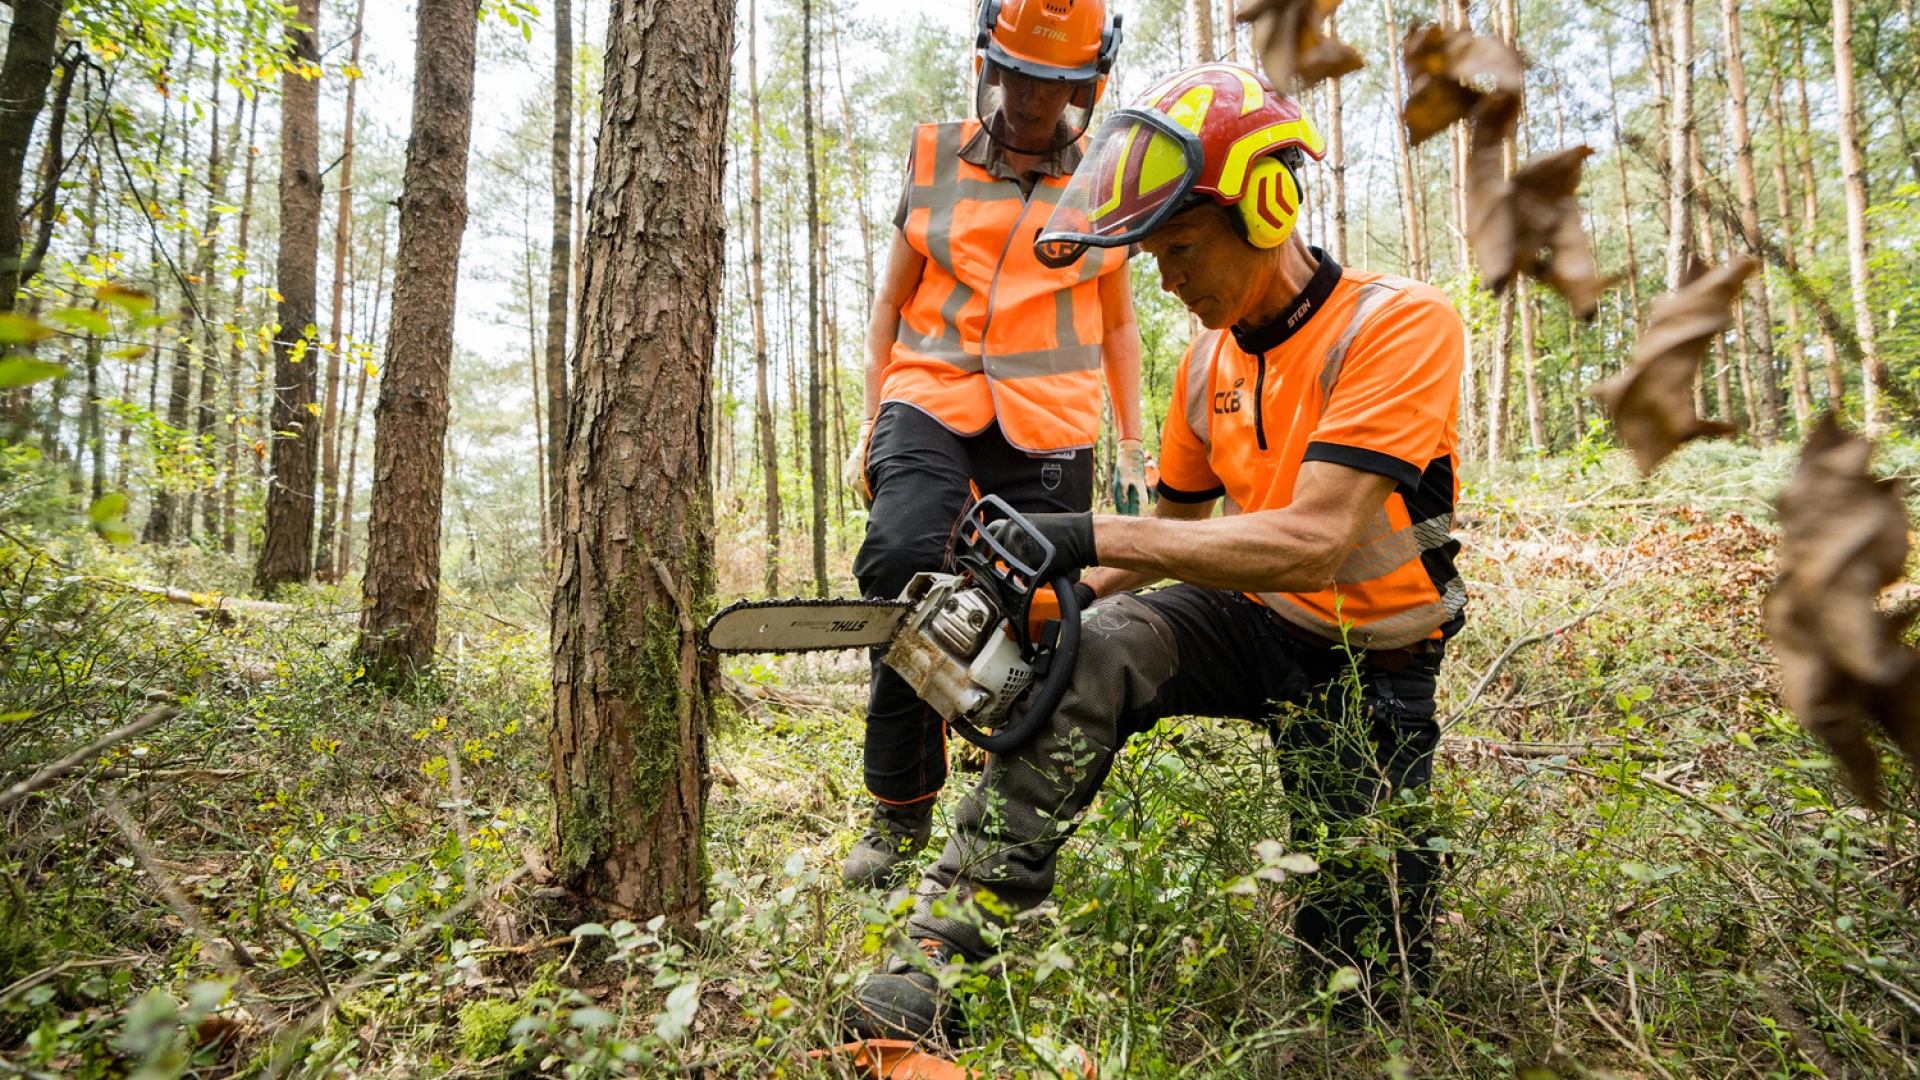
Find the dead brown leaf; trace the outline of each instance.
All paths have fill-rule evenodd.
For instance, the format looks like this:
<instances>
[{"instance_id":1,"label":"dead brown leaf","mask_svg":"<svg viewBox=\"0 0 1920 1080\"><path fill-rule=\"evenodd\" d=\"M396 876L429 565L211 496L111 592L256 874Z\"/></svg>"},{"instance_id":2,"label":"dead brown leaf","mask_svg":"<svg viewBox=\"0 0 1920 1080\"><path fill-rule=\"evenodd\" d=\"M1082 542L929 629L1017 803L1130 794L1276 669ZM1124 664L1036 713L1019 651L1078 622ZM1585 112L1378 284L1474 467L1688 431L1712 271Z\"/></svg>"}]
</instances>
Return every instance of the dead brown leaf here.
<instances>
[{"instance_id":1,"label":"dead brown leaf","mask_svg":"<svg viewBox=\"0 0 1920 1080\"><path fill-rule=\"evenodd\" d=\"M1251 24L1253 49L1260 57L1270 85L1284 93L1296 79L1303 90L1327 79L1350 74L1366 66L1359 52L1323 32L1327 17L1336 10L1342 0L1246 0L1237 11L1236 20Z\"/></svg>"},{"instance_id":2,"label":"dead brown leaf","mask_svg":"<svg viewBox=\"0 0 1920 1080\"><path fill-rule=\"evenodd\" d=\"M1610 414L1621 441L1632 451L1642 475L1648 475L1681 444L1696 438L1731 434L1733 426L1700 418L1694 411L1692 385L1710 342L1732 325L1732 305L1745 280L1759 268L1755 261L1744 258L1727 267L1709 268L1696 262L1692 279L1678 290L1655 298L1649 325L1636 341L1633 364L1621 374L1592 386L1590 393Z\"/></svg>"},{"instance_id":3,"label":"dead brown leaf","mask_svg":"<svg viewBox=\"0 0 1920 1080\"><path fill-rule=\"evenodd\" d=\"M1403 45L1403 64L1408 80L1408 98L1401 112L1411 143L1416 146L1473 113L1491 93L1516 94L1522 89L1524 76L1522 61L1515 51L1496 38L1475 35L1469 30L1446 30L1436 24L1410 31Z\"/></svg>"},{"instance_id":4,"label":"dead brown leaf","mask_svg":"<svg viewBox=\"0 0 1920 1080\"><path fill-rule=\"evenodd\" d=\"M1468 157L1468 237L1483 283L1496 294L1508 288L1519 274L1531 275L1562 294L1574 315L1587 320L1595 314L1600 296L1614 281L1601 277L1582 220L1577 194L1583 163L1594 151L1583 145L1533 157L1509 178L1503 177L1501 138L1488 137L1511 125L1513 98L1489 94L1479 107L1483 110Z\"/></svg>"},{"instance_id":5,"label":"dead brown leaf","mask_svg":"<svg viewBox=\"0 0 1920 1080\"><path fill-rule=\"evenodd\" d=\"M1920 653L1900 641L1907 619L1883 614L1877 605L1881 590L1900 581L1909 546L1908 522L1896 481L1875 479L1867 469L1872 443L1845 431L1829 413L1806 439L1794 474L1780 498L1779 574L1763 606L1766 628L1781 666L1783 695L1789 708L1839 759L1854 790L1868 807L1881 807L1878 757L1862 721L1872 719L1912 758L1920 758Z\"/></svg>"}]
</instances>

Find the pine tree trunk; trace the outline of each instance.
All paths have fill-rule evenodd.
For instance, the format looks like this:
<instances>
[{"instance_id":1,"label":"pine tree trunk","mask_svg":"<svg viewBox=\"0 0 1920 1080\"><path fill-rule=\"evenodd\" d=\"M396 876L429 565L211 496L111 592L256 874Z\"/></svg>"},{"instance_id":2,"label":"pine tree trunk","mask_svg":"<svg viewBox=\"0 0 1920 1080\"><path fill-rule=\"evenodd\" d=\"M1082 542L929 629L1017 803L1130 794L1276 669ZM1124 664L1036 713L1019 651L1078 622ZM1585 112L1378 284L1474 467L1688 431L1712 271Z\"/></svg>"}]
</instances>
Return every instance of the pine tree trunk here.
<instances>
[{"instance_id":1,"label":"pine tree trunk","mask_svg":"<svg viewBox=\"0 0 1920 1080\"><path fill-rule=\"evenodd\" d=\"M1342 79L1334 78L1327 82L1328 106L1326 116L1328 148L1327 165L1331 180L1332 229L1331 234L1332 253L1336 262L1345 265L1350 261L1347 241L1348 219L1346 181L1347 162L1344 143ZM1337 12L1327 15L1327 34L1337 39Z\"/></svg>"},{"instance_id":2,"label":"pine tree trunk","mask_svg":"<svg viewBox=\"0 0 1920 1080\"><path fill-rule=\"evenodd\" d=\"M1801 258L1805 266L1813 266L1816 259L1816 238L1818 234L1818 189L1813 161L1814 143L1810 122L1806 77L1806 51L1796 31L1795 41L1798 138L1794 143L1801 148L1797 155L1802 201ZM1828 390L1828 408L1838 415L1844 412L1845 391L1844 370L1836 340L1823 321L1820 325L1825 360L1824 366Z\"/></svg>"},{"instance_id":3,"label":"pine tree trunk","mask_svg":"<svg viewBox=\"0 0 1920 1080\"><path fill-rule=\"evenodd\" d=\"M313 571L314 485L321 429L307 407L315 400L315 362L303 335L316 316L316 271L322 196L318 148L319 82L289 68L282 76L281 160L279 234L276 278L278 331L274 343L274 378L268 437L271 441L272 474L267 494L264 537L255 569L255 588L269 597L285 584L308 581ZM286 32L292 57L306 64L318 64L319 0L299 0Z\"/></svg>"},{"instance_id":4,"label":"pine tree trunk","mask_svg":"<svg viewBox=\"0 0 1920 1080\"><path fill-rule=\"evenodd\" d=\"M225 459L221 477L221 546L225 554L234 555L236 544L236 511L242 415L239 392L243 350L241 335L234 335L229 349L227 391L228 428ZM247 157L237 235L237 254L233 309L237 320L247 307L246 286L251 221L253 210L258 150L255 140L260 96L256 94L250 105L247 135Z\"/></svg>"},{"instance_id":5,"label":"pine tree trunk","mask_svg":"<svg viewBox=\"0 0 1920 1080\"><path fill-rule=\"evenodd\" d=\"M705 914L702 828L708 778L706 742L716 668L699 650L696 620L710 602L713 584L712 512L705 459L709 392L723 275L724 211L721 192L730 86L732 4L707 0L614 0L605 61L606 79L581 294L578 382L570 397L560 562L552 615L554 868L563 882L609 911L641 922L657 914L684 931Z\"/></svg>"},{"instance_id":6,"label":"pine tree trunk","mask_svg":"<svg viewBox=\"0 0 1920 1080\"><path fill-rule=\"evenodd\" d=\"M763 584L767 596L778 594L782 521L776 429L771 400L765 307L762 176L762 127L757 69L757 3L749 0L748 37L748 82L750 113L751 223L751 295L756 377L756 427L758 431L765 501L764 526L766 531Z\"/></svg>"},{"instance_id":7,"label":"pine tree trunk","mask_svg":"<svg viewBox=\"0 0 1920 1080\"><path fill-rule=\"evenodd\" d=\"M20 208L28 152L51 78L56 51L58 27L67 0L12 0L13 13L4 61L0 63L0 207ZM0 228L0 311L13 311L20 282L22 236L19 228Z\"/></svg>"},{"instance_id":8,"label":"pine tree trunk","mask_svg":"<svg viewBox=\"0 0 1920 1080\"><path fill-rule=\"evenodd\" d=\"M1709 362L1715 388L1716 418L1728 423L1736 423L1732 394L1732 363L1728 360L1725 335L1715 338L1710 348ZM1714 230L1714 222L1707 213L1692 215L1695 231L1691 250L1703 260L1725 262L1729 255L1721 255L1722 250L1730 253L1730 247L1719 243ZM1687 179L1683 186L1690 192L1706 193L1708 186L1697 127L1689 138Z\"/></svg>"},{"instance_id":9,"label":"pine tree trunk","mask_svg":"<svg viewBox=\"0 0 1920 1080\"><path fill-rule=\"evenodd\" d=\"M1796 244L1797 229L1786 157L1789 134L1785 126L1782 102L1782 78L1777 66L1771 75L1767 105L1769 122L1775 134L1775 150L1772 167L1776 196L1776 216L1785 242L1780 245L1784 262L1791 273L1799 271ZM1791 369L1791 392L1796 431L1805 432L1812 420L1814 407L1810 378L1810 371L1798 298L1789 293L1786 298L1787 337Z\"/></svg>"},{"instance_id":10,"label":"pine tree trunk","mask_svg":"<svg viewBox=\"0 0 1920 1080\"><path fill-rule=\"evenodd\" d=\"M1629 336L1637 325L1641 316L1641 305L1638 283L1639 274L1632 232L1633 209L1628 184L1627 148L1623 138L1619 110L1619 92L1612 65L1612 44L1610 39L1607 47L1608 102L1613 141L1613 153L1618 175L1626 281L1631 312Z\"/></svg>"},{"instance_id":11,"label":"pine tree trunk","mask_svg":"<svg viewBox=\"0 0 1920 1080\"><path fill-rule=\"evenodd\" d=\"M1656 132L1666 133L1671 145L1670 105L1674 101L1670 86L1673 69L1666 36L1671 26L1671 16L1661 8L1661 0L1646 0L1648 15L1649 63L1655 83L1656 95L1655 104ZM1660 198L1658 208L1663 224L1671 232L1674 226L1670 216L1674 185L1682 180L1671 172L1671 157L1669 151L1668 168L1655 168Z\"/></svg>"},{"instance_id":12,"label":"pine tree trunk","mask_svg":"<svg viewBox=\"0 0 1920 1080\"><path fill-rule=\"evenodd\" d=\"M1758 205L1758 191L1753 159L1738 0L1721 0L1725 70L1727 78L1730 121L1726 135L1731 140L1735 161L1743 237L1747 250L1758 257L1763 242ZM1777 442L1779 432L1778 387L1766 276L1764 271L1748 279L1747 288L1750 330L1756 355L1752 361L1753 389L1757 410L1754 415L1756 436L1763 447Z\"/></svg>"},{"instance_id":13,"label":"pine tree trunk","mask_svg":"<svg viewBox=\"0 0 1920 1080\"><path fill-rule=\"evenodd\" d=\"M551 549L553 541L547 483L546 459L549 443L543 415L541 372L543 355L534 318L536 307L536 292L532 262L532 246L530 234L523 250L523 275L528 316L530 386L535 438L535 454L534 467L539 518L539 540L542 553Z\"/></svg>"},{"instance_id":14,"label":"pine tree trunk","mask_svg":"<svg viewBox=\"0 0 1920 1080\"><path fill-rule=\"evenodd\" d=\"M1496 338L1492 346L1486 423L1487 433L1487 457L1489 462L1497 463L1509 460L1511 448L1510 427L1510 375L1516 303L1513 289L1501 294L1498 306Z\"/></svg>"},{"instance_id":15,"label":"pine tree trunk","mask_svg":"<svg viewBox=\"0 0 1920 1080\"><path fill-rule=\"evenodd\" d=\"M357 459L366 389L369 376L368 365L364 360L357 364L355 401L348 429L349 435L346 478L341 491L339 572L343 578L351 569L354 542L354 505L356 486ZM381 304L384 293L387 246L387 215L383 209L379 239L379 251L374 279L374 298L366 332L367 340L378 340Z\"/></svg>"},{"instance_id":16,"label":"pine tree trunk","mask_svg":"<svg viewBox=\"0 0 1920 1080\"><path fill-rule=\"evenodd\" d=\"M862 166L854 130L851 105L847 93L841 61L838 23L829 4L828 12L833 37L836 83L840 96L844 138L846 144L852 189L862 241L862 251L865 273L865 309L871 309L875 289L874 244L871 221L866 202L865 170Z\"/></svg>"},{"instance_id":17,"label":"pine tree trunk","mask_svg":"<svg viewBox=\"0 0 1920 1080\"><path fill-rule=\"evenodd\" d=\"M1690 148L1694 128L1693 111L1693 0L1671 0L1671 35L1673 91L1668 126L1669 149L1668 162L1668 239L1666 255L1666 285L1669 292L1680 288L1689 264L1691 235L1690 194L1691 161Z\"/></svg>"},{"instance_id":18,"label":"pine tree trunk","mask_svg":"<svg viewBox=\"0 0 1920 1080\"><path fill-rule=\"evenodd\" d=\"M557 526L568 389L566 350L570 307L570 274L573 256L569 231L573 216L569 154L571 150L573 57L571 0L554 0L554 124L550 159L553 203L547 302L547 332L545 354L548 430L546 473L549 506L545 513ZM550 542L554 534L542 529Z\"/></svg>"},{"instance_id":19,"label":"pine tree trunk","mask_svg":"<svg viewBox=\"0 0 1920 1080\"><path fill-rule=\"evenodd\" d=\"M396 685L432 664L436 642L444 463L458 261L467 215L466 187L480 0L418 0L414 100L400 208L399 240L387 356L377 400L368 550L357 652L374 682Z\"/></svg>"},{"instance_id":20,"label":"pine tree trunk","mask_svg":"<svg viewBox=\"0 0 1920 1080\"><path fill-rule=\"evenodd\" d=\"M1188 32L1192 43L1192 62L1197 65L1215 61L1213 13L1211 0L1186 0Z\"/></svg>"},{"instance_id":21,"label":"pine tree trunk","mask_svg":"<svg viewBox=\"0 0 1920 1080\"><path fill-rule=\"evenodd\" d=\"M326 378L322 416L323 433L320 516L315 561L315 576L322 581L338 581L334 551L340 456L342 395L342 351L347 345L342 316L346 285L347 256L351 240L356 91L359 79L349 77L346 89L342 155L337 166L339 173L333 255L329 342L326 354ZM351 42L350 66L358 68L361 50L365 0L358 0Z\"/></svg>"},{"instance_id":22,"label":"pine tree trunk","mask_svg":"<svg viewBox=\"0 0 1920 1080\"><path fill-rule=\"evenodd\" d=\"M1418 207L1418 190L1409 138L1405 125L1396 121L1392 124L1400 181L1407 276L1423 281L1426 276L1423 229ZM1382 0L1385 21L1384 30L1387 40L1386 56L1397 56L1400 34L1392 0ZM1397 61L1385 65L1389 68L1393 101L1404 100L1401 66Z\"/></svg>"},{"instance_id":23,"label":"pine tree trunk","mask_svg":"<svg viewBox=\"0 0 1920 1080\"><path fill-rule=\"evenodd\" d=\"M203 535L211 542L220 536L221 523L218 485L219 450L216 444L221 385L237 377L232 369L221 365L223 327L213 308L218 291L213 287L215 251L224 216L215 208L226 203L231 164L238 151L239 109L237 99L225 151L220 152L220 115L218 91L221 67L218 56L213 67L212 130L209 147L208 186L204 224L192 279L201 284L208 308L202 329L200 381L195 424L196 453L202 457L206 475L214 478L195 487L190 515L197 509L203 524Z\"/></svg>"},{"instance_id":24,"label":"pine tree trunk","mask_svg":"<svg viewBox=\"0 0 1920 1080\"><path fill-rule=\"evenodd\" d=\"M181 294L176 320L189 331L173 336L174 346L165 351L170 358L165 418L171 445L155 449L177 459L193 453L187 436L192 405L193 328L201 314L189 279L180 280ZM182 515L182 494L163 476L159 481L142 539L143 543L163 545L191 539L192 529L191 501L187 502ZM185 207L188 178L193 169L188 159L192 149L193 121L187 118L187 102L183 96L180 162L174 206ZM188 227L176 231L176 251L171 264L183 275L191 273L187 258ZM196 45L190 41L182 79L191 78Z\"/></svg>"},{"instance_id":25,"label":"pine tree trunk","mask_svg":"<svg viewBox=\"0 0 1920 1080\"><path fill-rule=\"evenodd\" d=\"M803 149L806 159L808 262L807 294L808 432L812 557L816 596L828 596L825 537L827 516L825 422L820 334L821 316L820 285L821 232L815 147L815 115L813 105L813 61L812 0L800 0L803 25L802 52Z\"/></svg>"},{"instance_id":26,"label":"pine tree trunk","mask_svg":"<svg viewBox=\"0 0 1920 1080\"><path fill-rule=\"evenodd\" d=\"M1856 333L1862 357L1862 395L1864 426L1869 435L1877 434L1883 426L1882 392L1888 376L1879 353L1871 305L1866 164L1858 135L1858 109L1854 67L1851 0L1832 0L1832 47L1840 160L1846 200L1849 272Z\"/></svg>"},{"instance_id":27,"label":"pine tree trunk","mask_svg":"<svg viewBox=\"0 0 1920 1080\"><path fill-rule=\"evenodd\" d=\"M1530 449L1534 454L1543 454L1547 448L1546 420L1538 371L1537 339L1536 334L1539 315L1530 282L1523 277L1518 286L1519 294L1517 298L1529 425Z\"/></svg>"}]
</instances>

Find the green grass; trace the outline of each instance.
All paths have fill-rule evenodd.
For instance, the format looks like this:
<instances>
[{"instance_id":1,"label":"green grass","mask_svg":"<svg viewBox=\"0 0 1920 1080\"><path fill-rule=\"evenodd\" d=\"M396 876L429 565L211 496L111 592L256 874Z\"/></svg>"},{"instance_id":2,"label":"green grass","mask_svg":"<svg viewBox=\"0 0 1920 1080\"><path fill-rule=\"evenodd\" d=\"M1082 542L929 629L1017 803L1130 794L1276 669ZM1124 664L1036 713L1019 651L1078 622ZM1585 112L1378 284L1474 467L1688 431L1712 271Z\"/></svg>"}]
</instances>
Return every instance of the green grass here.
<instances>
[{"instance_id":1,"label":"green grass","mask_svg":"<svg viewBox=\"0 0 1920 1080\"><path fill-rule=\"evenodd\" d=\"M1262 732L1225 721L1173 721L1131 745L1064 858L1057 901L1009 931L1006 960L955 976L975 1024L967 1062L998 1075L1039 1075L1080 1046L1111 1076L1757 1077L1914 1075L1920 992L1913 902L1920 889L1912 780L1896 762L1891 814L1859 811L1824 754L1780 708L1756 606L1772 573L1770 501L1791 456L1712 444L1692 447L1645 483L1615 454L1553 459L1471 477L1461 509L1474 606L1445 668L1440 709L1452 721L1431 794L1447 857L1436 978L1427 995L1353 1023L1329 1015L1326 995L1293 985L1289 911L1300 882L1271 871L1296 806ZM0 1073L49 1076L438 1075L797 1075L904 915L900 905L840 892L835 867L858 831L861 658L818 655L730 667L736 678L804 693L807 705L762 704L730 716L712 745L717 775L707 818L713 908L693 941L618 922L581 927L527 878L498 887L547 842L546 647L539 612L492 610L486 597L452 595L438 681L403 700L361 687L350 659L352 590L308 589L285 610L214 623L111 582L240 586L246 568L204 554L131 552L62 531L8 527L21 541L0 546L7 703L0 776L6 784L172 695L180 717L6 812L0 864ZM1514 640L1572 625L1514 653L1467 707L1473 688ZM1920 473L1920 448L1892 446L1882 467ZM1368 842L1392 842L1397 824L1386 814ZM958 770L948 800L975 776ZM722 549L722 567L753 557Z\"/></svg>"}]
</instances>

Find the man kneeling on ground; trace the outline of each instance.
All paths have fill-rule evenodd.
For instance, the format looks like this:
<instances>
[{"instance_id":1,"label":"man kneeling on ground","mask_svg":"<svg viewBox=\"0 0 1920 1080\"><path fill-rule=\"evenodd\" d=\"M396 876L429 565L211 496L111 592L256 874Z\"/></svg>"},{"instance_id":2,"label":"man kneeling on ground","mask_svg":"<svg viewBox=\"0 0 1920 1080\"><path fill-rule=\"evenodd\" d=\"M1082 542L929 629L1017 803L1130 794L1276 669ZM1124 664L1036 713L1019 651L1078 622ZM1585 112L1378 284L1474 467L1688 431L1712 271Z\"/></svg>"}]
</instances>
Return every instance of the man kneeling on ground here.
<instances>
[{"instance_id":1,"label":"man kneeling on ground","mask_svg":"<svg viewBox=\"0 0 1920 1080\"><path fill-rule=\"evenodd\" d=\"M1046 727L1019 751L992 759L979 785L960 802L941 858L923 877L907 930L926 956L896 957L863 985L850 1025L863 1037L929 1037L952 1020L933 971L957 957L979 962L991 952L968 900L982 889L1016 912L1044 903L1054 884L1057 851L1097 792L1123 742L1169 716L1196 715L1274 724L1294 795L1314 803L1338 850L1341 831L1396 798L1417 807L1438 740L1434 696L1445 640L1462 626L1466 589L1453 568L1457 398L1465 345L1462 322L1438 289L1406 279L1344 269L1296 232L1306 156L1322 157L1322 138L1296 105L1246 68L1212 63L1177 74L1105 122L1035 246L1040 258L1066 264L1090 248L1139 244L1157 259L1163 283L1205 326L1178 368L1161 444L1159 499L1150 519L1079 513L1028 516L1056 550L1050 574L1098 566L1079 587L1085 613L1073 684ZM1388 867L1363 856L1327 858L1295 917L1302 975L1354 964L1376 982L1401 963L1416 980L1426 966L1436 857L1415 825ZM1179 583L1137 596L1129 592L1165 579Z\"/></svg>"}]
</instances>

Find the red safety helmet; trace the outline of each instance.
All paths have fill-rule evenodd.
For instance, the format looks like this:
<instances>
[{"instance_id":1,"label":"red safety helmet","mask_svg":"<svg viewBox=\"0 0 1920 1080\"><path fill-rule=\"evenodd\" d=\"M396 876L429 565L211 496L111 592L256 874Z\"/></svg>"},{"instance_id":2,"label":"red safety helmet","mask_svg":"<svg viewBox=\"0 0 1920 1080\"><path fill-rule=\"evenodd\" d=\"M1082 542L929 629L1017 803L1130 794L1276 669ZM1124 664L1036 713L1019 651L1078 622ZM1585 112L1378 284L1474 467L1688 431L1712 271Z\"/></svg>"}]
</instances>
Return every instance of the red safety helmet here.
<instances>
[{"instance_id":1,"label":"red safety helmet","mask_svg":"<svg viewBox=\"0 0 1920 1080\"><path fill-rule=\"evenodd\" d=\"M1319 161L1325 154L1323 138L1295 101L1274 91L1257 73L1234 64L1214 63L1187 69L1160 83L1133 104L1114 112L1094 135L1089 151L1035 243L1036 255L1049 266L1066 266L1090 247L1118 247L1138 242L1201 196L1237 208L1248 241L1260 248L1276 247L1290 236L1301 205L1301 183L1280 153L1292 147Z\"/></svg>"},{"instance_id":2,"label":"red safety helmet","mask_svg":"<svg viewBox=\"0 0 1920 1080\"><path fill-rule=\"evenodd\" d=\"M1105 0L982 0L978 10L976 46L976 112L990 138L1007 150L1032 154L1052 153L1076 141L1085 131L1121 44L1121 15L1108 16Z\"/></svg>"}]
</instances>

